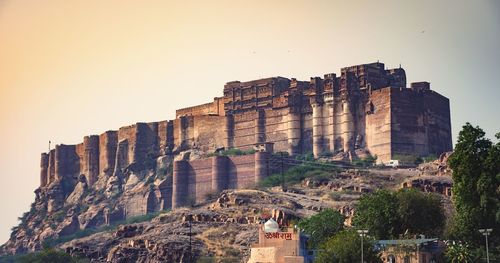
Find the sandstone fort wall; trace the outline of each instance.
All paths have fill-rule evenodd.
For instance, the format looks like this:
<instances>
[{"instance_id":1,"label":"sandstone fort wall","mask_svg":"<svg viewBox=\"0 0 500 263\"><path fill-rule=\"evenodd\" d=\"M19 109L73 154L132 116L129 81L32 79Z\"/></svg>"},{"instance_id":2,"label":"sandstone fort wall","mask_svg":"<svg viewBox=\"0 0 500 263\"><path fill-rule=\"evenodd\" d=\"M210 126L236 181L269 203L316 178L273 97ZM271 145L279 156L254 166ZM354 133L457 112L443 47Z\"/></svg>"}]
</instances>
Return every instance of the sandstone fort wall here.
<instances>
[{"instance_id":1,"label":"sandstone fort wall","mask_svg":"<svg viewBox=\"0 0 500 263\"><path fill-rule=\"evenodd\" d=\"M258 152L254 154L241 156L215 156L210 158L191 161L175 161L173 170L172 199L171 203L173 208L184 206L194 202L202 201L206 199L207 195L217 193L226 189L239 189L253 187L270 173L268 157L269 154L265 152Z\"/></svg>"},{"instance_id":2,"label":"sandstone fort wall","mask_svg":"<svg viewBox=\"0 0 500 263\"><path fill-rule=\"evenodd\" d=\"M344 156L349 159L356 158L357 150L364 150L377 157L377 162L385 162L403 155L427 156L452 150L449 99L431 90L429 82L418 82L406 87L406 73L402 68L386 69L383 63L373 63L342 68L339 76L331 73L305 81L276 77L244 82L237 81L229 82L224 86L223 97L214 98L213 102L177 110L175 119L148 123L138 123L98 135L85 136L81 145L60 145L41 155L40 168L40 187L46 187L56 181L64 180L70 188L82 174L90 186L103 179L111 177L122 178L128 173L152 169L157 158L164 156L174 156L186 150L195 149L204 153L213 153L216 149L227 148L252 149L256 144L273 143L275 152L288 152L291 156L311 152L317 157L325 153ZM255 155L228 157L216 157L201 160L174 162L173 177L168 177L138 201L146 206L144 211L129 209L130 213L139 213L183 205L191 201L198 201L211 192L231 188L244 188L253 185L269 173L269 166L264 165L265 153L256 153Z\"/></svg>"}]
</instances>

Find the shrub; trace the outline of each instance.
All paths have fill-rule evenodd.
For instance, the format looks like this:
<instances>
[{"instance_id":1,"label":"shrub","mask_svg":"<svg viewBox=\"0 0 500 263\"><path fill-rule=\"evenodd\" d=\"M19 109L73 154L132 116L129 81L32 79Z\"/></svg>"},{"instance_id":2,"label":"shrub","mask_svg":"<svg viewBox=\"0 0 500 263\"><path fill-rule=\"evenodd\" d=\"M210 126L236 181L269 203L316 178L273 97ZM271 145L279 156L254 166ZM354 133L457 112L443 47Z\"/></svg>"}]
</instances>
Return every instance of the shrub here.
<instances>
[{"instance_id":1,"label":"shrub","mask_svg":"<svg viewBox=\"0 0 500 263\"><path fill-rule=\"evenodd\" d=\"M324 166L320 163L312 163L304 163L290 168L283 173L283 175L280 173L276 173L269 176L264 179L260 184L261 187L271 187L280 185L284 182L287 186L288 185L299 183L306 178L313 178L320 181L327 180L331 178L336 175L337 169L333 165L329 164L329 166Z\"/></svg>"},{"instance_id":2,"label":"shrub","mask_svg":"<svg viewBox=\"0 0 500 263\"><path fill-rule=\"evenodd\" d=\"M162 167L158 169L156 174L157 174L158 177L165 176L167 174L168 170L168 168L166 167Z\"/></svg>"},{"instance_id":3,"label":"shrub","mask_svg":"<svg viewBox=\"0 0 500 263\"><path fill-rule=\"evenodd\" d=\"M53 263L78 263L89 262L88 260L82 259L75 257L73 257L62 251L52 248L47 247L43 250L38 252L21 255L7 256L0 257L0 262L5 263L17 262L24 263L44 263L48 262Z\"/></svg>"},{"instance_id":4,"label":"shrub","mask_svg":"<svg viewBox=\"0 0 500 263\"><path fill-rule=\"evenodd\" d=\"M322 169L316 169L306 173L305 176L306 178L310 178L320 182L327 181L333 177L332 172L330 171L326 171Z\"/></svg>"},{"instance_id":5,"label":"shrub","mask_svg":"<svg viewBox=\"0 0 500 263\"><path fill-rule=\"evenodd\" d=\"M376 162L377 158L377 156L374 156L370 155L362 159L355 160L351 163L356 166L367 167L373 166Z\"/></svg>"},{"instance_id":6,"label":"shrub","mask_svg":"<svg viewBox=\"0 0 500 263\"><path fill-rule=\"evenodd\" d=\"M253 154L257 151L253 149L246 150L244 151L237 148L230 148L230 149L222 151L211 153L205 155L206 157L221 156L233 156L248 155Z\"/></svg>"},{"instance_id":7,"label":"shrub","mask_svg":"<svg viewBox=\"0 0 500 263\"><path fill-rule=\"evenodd\" d=\"M211 192L206 193L204 197L205 197L206 200L210 200L214 199L218 197L218 193L214 191L209 191Z\"/></svg>"},{"instance_id":8,"label":"shrub","mask_svg":"<svg viewBox=\"0 0 500 263\"><path fill-rule=\"evenodd\" d=\"M335 201L340 201L342 197L342 194L339 192L331 192L330 194L330 198Z\"/></svg>"},{"instance_id":9,"label":"shrub","mask_svg":"<svg viewBox=\"0 0 500 263\"><path fill-rule=\"evenodd\" d=\"M155 180L155 176L153 174L152 176L148 176L145 182L146 185L150 185L150 187L152 187Z\"/></svg>"},{"instance_id":10,"label":"shrub","mask_svg":"<svg viewBox=\"0 0 500 263\"><path fill-rule=\"evenodd\" d=\"M61 209L63 210L58 211L52 215L52 219L56 222L62 222L64 219L66 214L66 210L65 209Z\"/></svg>"},{"instance_id":11,"label":"shrub","mask_svg":"<svg viewBox=\"0 0 500 263\"><path fill-rule=\"evenodd\" d=\"M432 162L438 159L438 157L436 155L433 154L423 157L423 161L426 162Z\"/></svg>"},{"instance_id":12,"label":"shrub","mask_svg":"<svg viewBox=\"0 0 500 263\"><path fill-rule=\"evenodd\" d=\"M84 213L88 211L89 207L90 206L84 203L82 203L79 208L80 213Z\"/></svg>"},{"instance_id":13,"label":"shrub","mask_svg":"<svg viewBox=\"0 0 500 263\"><path fill-rule=\"evenodd\" d=\"M18 222L19 220L21 224L25 224L25 223L27 220L30 214L28 213L30 212L26 212L20 217L18 217Z\"/></svg>"},{"instance_id":14,"label":"shrub","mask_svg":"<svg viewBox=\"0 0 500 263\"><path fill-rule=\"evenodd\" d=\"M228 248L224 250L224 254L227 256L232 257L240 257L240 251L237 249L232 248Z\"/></svg>"},{"instance_id":15,"label":"shrub","mask_svg":"<svg viewBox=\"0 0 500 263\"><path fill-rule=\"evenodd\" d=\"M329 151L325 151L321 153L320 153L319 157L322 158L329 158L334 156L333 152Z\"/></svg>"},{"instance_id":16,"label":"shrub","mask_svg":"<svg viewBox=\"0 0 500 263\"><path fill-rule=\"evenodd\" d=\"M196 262L199 263L216 263L217 261L218 260L214 257L203 256L199 258L198 258Z\"/></svg>"},{"instance_id":17,"label":"shrub","mask_svg":"<svg viewBox=\"0 0 500 263\"><path fill-rule=\"evenodd\" d=\"M393 156L394 161L395 160L399 160L400 164L413 165L417 165L423 162L423 160L421 157L409 154L397 154Z\"/></svg>"},{"instance_id":18,"label":"shrub","mask_svg":"<svg viewBox=\"0 0 500 263\"><path fill-rule=\"evenodd\" d=\"M256 151L253 149L248 150L244 151L237 148L232 148L227 150L219 153L221 154L219 155L228 156L232 156L245 155L254 154Z\"/></svg>"},{"instance_id":19,"label":"shrub","mask_svg":"<svg viewBox=\"0 0 500 263\"><path fill-rule=\"evenodd\" d=\"M445 257L449 263L450 262L454 263L457 262L472 262L473 256L471 249L467 244L457 243L453 242L453 243L448 244L445 253Z\"/></svg>"},{"instance_id":20,"label":"shrub","mask_svg":"<svg viewBox=\"0 0 500 263\"><path fill-rule=\"evenodd\" d=\"M295 159L303 161L315 161L314 156L312 152L305 152L307 153L297 155L295 158Z\"/></svg>"}]
</instances>

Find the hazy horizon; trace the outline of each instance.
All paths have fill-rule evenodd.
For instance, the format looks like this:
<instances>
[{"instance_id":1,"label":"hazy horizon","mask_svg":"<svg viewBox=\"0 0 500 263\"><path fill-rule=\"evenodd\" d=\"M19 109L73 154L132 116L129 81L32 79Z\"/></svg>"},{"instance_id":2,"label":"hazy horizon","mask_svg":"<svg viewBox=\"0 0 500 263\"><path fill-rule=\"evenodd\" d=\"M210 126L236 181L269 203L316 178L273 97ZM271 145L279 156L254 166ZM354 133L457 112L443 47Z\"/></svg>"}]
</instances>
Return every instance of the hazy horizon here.
<instances>
[{"instance_id":1,"label":"hazy horizon","mask_svg":"<svg viewBox=\"0 0 500 263\"><path fill-rule=\"evenodd\" d=\"M0 144L0 166L2 170L0 189L0 210L5 215L0 218L0 244L5 242L17 220L34 200L33 192L39 185L40 152L47 152L49 139L53 144L79 144L84 136L101 133L138 122L148 122L175 118L176 109L213 101L213 97L221 96L224 83L235 80L243 81L276 76L305 80L328 73L339 73L342 67L379 61L391 68L402 66L406 71L408 83L429 80L432 89L450 99L453 136L454 144L462 125L468 122L480 126L491 140L500 129L498 105L500 90L496 75L500 67L500 1L475 1L359 1L349 4L338 1L259 1L245 2L223 1L192 1L187 3L170 1L97 1L79 0L71 1L0 0Z\"/></svg>"}]
</instances>

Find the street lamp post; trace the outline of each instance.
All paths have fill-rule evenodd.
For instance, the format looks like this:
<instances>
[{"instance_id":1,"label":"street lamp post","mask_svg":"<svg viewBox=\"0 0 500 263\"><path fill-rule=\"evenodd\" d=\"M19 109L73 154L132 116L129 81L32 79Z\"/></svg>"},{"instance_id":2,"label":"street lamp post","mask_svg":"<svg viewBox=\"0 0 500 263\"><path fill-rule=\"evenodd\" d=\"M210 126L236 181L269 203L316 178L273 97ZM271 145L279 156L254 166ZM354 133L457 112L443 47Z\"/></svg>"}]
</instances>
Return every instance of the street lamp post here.
<instances>
[{"instance_id":1,"label":"street lamp post","mask_svg":"<svg viewBox=\"0 0 500 263\"><path fill-rule=\"evenodd\" d=\"M192 263L192 215L189 215L189 255L188 262L191 263Z\"/></svg>"},{"instance_id":2,"label":"street lamp post","mask_svg":"<svg viewBox=\"0 0 500 263\"><path fill-rule=\"evenodd\" d=\"M488 237L492 231L492 229L479 229L479 231L481 234L485 236L486 250L487 263L491 262L489 260L488 241Z\"/></svg>"},{"instance_id":3,"label":"street lamp post","mask_svg":"<svg viewBox=\"0 0 500 263\"><path fill-rule=\"evenodd\" d=\"M368 231L369 230L357 230L358 233L361 238L361 263L364 263L363 244L363 240L366 235L367 235Z\"/></svg>"}]
</instances>

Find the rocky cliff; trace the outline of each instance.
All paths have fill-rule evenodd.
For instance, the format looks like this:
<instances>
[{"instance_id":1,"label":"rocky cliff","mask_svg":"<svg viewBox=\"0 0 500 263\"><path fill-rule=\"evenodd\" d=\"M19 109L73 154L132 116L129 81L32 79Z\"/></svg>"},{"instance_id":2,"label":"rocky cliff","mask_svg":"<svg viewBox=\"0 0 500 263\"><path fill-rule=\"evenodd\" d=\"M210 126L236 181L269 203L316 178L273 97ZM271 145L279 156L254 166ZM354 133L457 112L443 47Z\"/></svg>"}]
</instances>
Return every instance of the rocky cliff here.
<instances>
[{"instance_id":1,"label":"rocky cliff","mask_svg":"<svg viewBox=\"0 0 500 263\"><path fill-rule=\"evenodd\" d=\"M75 146L59 145L47 155L42 155L41 179L47 178L35 192L36 197L31 206L31 210L22 216L20 225L13 229L10 240L3 246L3 251L7 253L22 253L40 249L44 243L58 238L105 225L110 225L131 218L149 213L170 209L170 204L165 201L164 195L171 192L171 183L165 186L172 178L172 163L175 157L180 158L196 158L196 151L183 152L177 155L148 155L152 149L141 149L140 144L136 142L132 143L125 140L116 141L122 137L117 133L108 132L100 137L105 139L100 141L95 137L86 137L84 144ZM104 145L104 149L112 150L99 152L99 142ZM114 147L118 156L110 156ZM140 134L134 138L143 139ZM82 153L82 158L78 157L78 153ZM128 150L128 146L134 147Z\"/></svg>"},{"instance_id":2,"label":"rocky cliff","mask_svg":"<svg viewBox=\"0 0 500 263\"><path fill-rule=\"evenodd\" d=\"M256 242L258 223L267 218L272 217L281 224L287 224L301 218L309 216L326 208L337 209L346 216L348 225L354 212L354 205L361 195L379 189L395 189L411 187L428 192L435 192L441 194L446 207L451 208L449 196L451 184L450 172L446 167L446 156L434 162L422 165L416 169L334 169L321 176L311 176L296 184L290 185L287 192L283 192L280 187L269 188L258 190L225 190L218 194L207 195L205 200L194 203L187 207L150 213L146 216L138 217L130 217L128 221L124 221L128 202L136 196L144 196L158 186L162 179L152 170L142 176L129 174L121 192L106 191L106 186L97 191L89 191L89 186L81 178L72 192L65 196L63 186L55 184L37 193L37 199L30 212L26 213L21 223L13 232L11 238L1 249L2 254L21 253L40 249L44 243L61 248L71 255L88 258L96 262L187 262L190 255L194 258L213 257L231 259L235 262L245 262L249 254L250 245ZM58 210L48 211L48 203L62 203ZM53 200L57 196L62 200ZM96 182L93 189L100 183ZM165 164L158 164L161 168Z\"/></svg>"}]
</instances>

